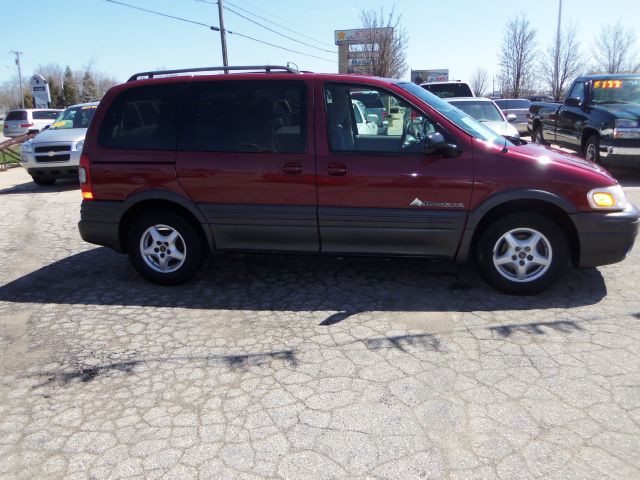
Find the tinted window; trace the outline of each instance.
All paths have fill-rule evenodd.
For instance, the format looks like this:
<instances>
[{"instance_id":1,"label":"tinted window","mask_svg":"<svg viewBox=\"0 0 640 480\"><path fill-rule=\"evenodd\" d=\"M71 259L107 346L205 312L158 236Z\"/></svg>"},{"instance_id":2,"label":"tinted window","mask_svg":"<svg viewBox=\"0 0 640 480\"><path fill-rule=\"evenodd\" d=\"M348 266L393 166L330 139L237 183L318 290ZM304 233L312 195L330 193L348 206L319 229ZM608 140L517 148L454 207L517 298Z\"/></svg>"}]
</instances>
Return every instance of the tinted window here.
<instances>
[{"instance_id":1,"label":"tinted window","mask_svg":"<svg viewBox=\"0 0 640 480\"><path fill-rule=\"evenodd\" d=\"M509 100L502 99L498 99L493 101L502 109L518 109L529 108L531 101L524 99L507 99Z\"/></svg>"},{"instance_id":2,"label":"tinted window","mask_svg":"<svg viewBox=\"0 0 640 480\"><path fill-rule=\"evenodd\" d=\"M27 120L27 112L23 110L17 110L15 111L10 111L7 115L5 119L5 121L18 121Z\"/></svg>"},{"instance_id":3,"label":"tinted window","mask_svg":"<svg viewBox=\"0 0 640 480\"><path fill-rule=\"evenodd\" d=\"M109 108L101 126L99 134L99 143L101 147L116 149L130 149L171 150L175 149L177 133L176 124L176 114L178 97L183 90L183 84L171 84L131 88L121 93L114 101Z\"/></svg>"},{"instance_id":4,"label":"tinted window","mask_svg":"<svg viewBox=\"0 0 640 480\"><path fill-rule=\"evenodd\" d=\"M581 100L583 98L584 90L584 83L582 82L577 82L572 89L568 97L571 98L577 98Z\"/></svg>"},{"instance_id":5,"label":"tinted window","mask_svg":"<svg viewBox=\"0 0 640 480\"><path fill-rule=\"evenodd\" d=\"M461 97L472 97L473 95L470 88L467 84L463 83L450 83L446 84L430 84L422 85L423 88L429 91L442 98Z\"/></svg>"},{"instance_id":6,"label":"tinted window","mask_svg":"<svg viewBox=\"0 0 640 480\"><path fill-rule=\"evenodd\" d=\"M53 110L48 110L46 111L34 111L32 112L32 116L34 120L55 120L60 113L59 111Z\"/></svg>"},{"instance_id":7,"label":"tinted window","mask_svg":"<svg viewBox=\"0 0 640 480\"><path fill-rule=\"evenodd\" d=\"M192 83L179 143L179 150L234 152L256 152L301 153L306 150L306 88L304 83L299 81L230 81L196 82Z\"/></svg>"}]
</instances>

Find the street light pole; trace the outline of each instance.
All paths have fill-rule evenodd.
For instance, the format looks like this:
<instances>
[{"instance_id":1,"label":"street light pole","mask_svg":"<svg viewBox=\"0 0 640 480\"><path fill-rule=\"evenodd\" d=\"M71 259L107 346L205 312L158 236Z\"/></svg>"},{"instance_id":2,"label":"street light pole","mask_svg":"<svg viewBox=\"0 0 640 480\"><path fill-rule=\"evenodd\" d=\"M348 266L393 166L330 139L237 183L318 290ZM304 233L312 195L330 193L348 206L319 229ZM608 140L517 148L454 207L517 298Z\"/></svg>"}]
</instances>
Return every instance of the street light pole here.
<instances>
[{"instance_id":1,"label":"street light pole","mask_svg":"<svg viewBox=\"0 0 640 480\"><path fill-rule=\"evenodd\" d=\"M218 7L219 19L222 52L223 62L223 66L228 66L227 50L226 39L226 32L224 26L223 4L223 0L218 0L217 3ZM225 73L228 73L228 70L225 70Z\"/></svg>"},{"instance_id":2,"label":"street light pole","mask_svg":"<svg viewBox=\"0 0 640 480\"><path fill-rule=\"evenodd\" d=\"M557 26L556 41L555 63L554 68L554 75L553 84L554 90L553 94L555 100L559 100L560 93L560 82L559 78L560 74L560 47L561 41L560 32L561 20L562 4L562 0L559 0L559 5Z\"/></svg>"},{"instance_id":3,"label":"street light pole","mask_svg":"<svg viewBox=\"0 0 640 480\"><path fill-rule=\"evenodd\" d=\"M18 67L19 78L20 92L21 108L25 109L24 101L24 97L22 85L21 67L20 62L20 57L23 53L24 52L14 51L9 52L12 53L16 55L16 61L15 59L16 64Z\"/></svg>"}]
</instances>

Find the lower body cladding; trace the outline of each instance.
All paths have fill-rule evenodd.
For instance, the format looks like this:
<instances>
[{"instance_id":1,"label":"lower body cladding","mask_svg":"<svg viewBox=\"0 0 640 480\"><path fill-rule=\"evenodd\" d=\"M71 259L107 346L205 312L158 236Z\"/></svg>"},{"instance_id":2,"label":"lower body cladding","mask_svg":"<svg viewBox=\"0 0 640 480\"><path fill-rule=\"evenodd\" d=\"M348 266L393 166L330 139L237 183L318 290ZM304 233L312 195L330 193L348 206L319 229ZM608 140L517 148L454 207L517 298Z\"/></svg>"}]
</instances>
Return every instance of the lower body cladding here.
<instances>
[{"instance_id":1,"label":"lower body cladding","mask_svg":"<svg viewBox=\"0 0 640 480\"><path fill-rule=\"evenodd\" d=\"M431 211L423 210L351 208L300 206L210 205L200 205L200 211L212 233L212 250L225 251L262 251L370 255L409 255L454 258L466 217L466 211ZM109 247L120 252L124 252L126 242L120 231L120 220L125 213L123 203L93 200L82 203L79 227L82 238L88 242Z\"/></svg>"},{"instance_id":2,"label":"lower body cladding","mask_svg":"<svg viewBox=\"0 0 640 480\"><path fill-rule=\"evenodd\" d=\"M623 260L628 255L632 248L638 231L639 221L639 212L632 206L621 212L603 213L598 212L590 213L578 213L570 216L576 228L580 244L580 253L578 263L579 267L591 267L616 263Z\"/></svg>"}]
</instances>

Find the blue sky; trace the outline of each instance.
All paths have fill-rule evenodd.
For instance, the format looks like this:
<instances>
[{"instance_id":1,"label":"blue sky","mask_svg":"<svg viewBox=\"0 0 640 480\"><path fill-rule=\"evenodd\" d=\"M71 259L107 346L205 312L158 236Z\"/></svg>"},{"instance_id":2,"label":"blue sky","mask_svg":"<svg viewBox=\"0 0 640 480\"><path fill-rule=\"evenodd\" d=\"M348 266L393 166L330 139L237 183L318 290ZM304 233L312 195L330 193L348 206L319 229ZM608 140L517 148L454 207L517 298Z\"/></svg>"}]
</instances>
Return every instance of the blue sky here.
<instances>
[{"instance_id":1,"label":"blue sky","mask_svg":"<svg viewBox=\"0 0 640 480\"><path fill-rule=\"evenodd\" d=\"M185 23L135 10L101 0L31 0L27 11L24 3L5 0L0 3L1 18L15 20L4 22L0 60L0 83L17 74L11 49L22 51L23 76L28 77L37 65L50 63L69 64L73 70L85 68L90 62L94 68L124 81L133 73L153 69L222 65L219 33L197 25ZM533 2L486 0L445 1L439 0L396 0L396 10L409 37L407 64L414 69L449 68L452 78L468 80L475 68L481 65L492 74L497 72L497 58L506 22L519 13L525 13L538 32L538 43L546 48L553 40L555 34L558 0L540 0ZM302 33L304 37L254 18L255 20L300 40L334 52L338 50L333 44L334 30L360 27L359 13L364 9L384 8L387 13L394 4L362 0L325 0L318 2L283 0L229 0L229 8L239 7ZM337 72L337 54L310 48L278 36L228 11L224 15L227 29L327 59L327 61L281 50L233 35L228 36L228 53L230 65L296 63L300 69L322 72ZM589 47L595 42L602 25L621 21L625 27L635 28L638 50L640 42L640 0L563 0L563 24L570 21L577 23L581 44ZM121 0L123 2L212 25L218 25L217 7L212 0Z\"/></svg>"}]
</instances>

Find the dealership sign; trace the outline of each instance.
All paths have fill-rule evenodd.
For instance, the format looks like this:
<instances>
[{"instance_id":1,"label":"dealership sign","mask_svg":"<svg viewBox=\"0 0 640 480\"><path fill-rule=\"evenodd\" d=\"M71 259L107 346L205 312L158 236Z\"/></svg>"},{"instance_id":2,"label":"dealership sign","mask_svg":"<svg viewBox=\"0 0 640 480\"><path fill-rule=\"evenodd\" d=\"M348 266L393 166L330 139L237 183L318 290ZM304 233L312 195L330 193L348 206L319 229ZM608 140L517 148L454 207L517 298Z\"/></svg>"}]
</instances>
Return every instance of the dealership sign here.
<instances>
[{"instance_id":1,"label":"dealership sign","mask_svg":"<svg viewBox=\"0 0 640 480\"><path fill-rule=\"evenodd\" d=\"M51 100L49 86L47 82L42 75L36 74L31 77L30 81L31 89L35 104L35 108L48 108L50 104Z\"/></svg>"},{"instance_id":2,"label":"dealership sign","mask_svg":"<svg viewBox=\"0 0 640 480\"><path fill-rule=\"evenodd\" d=\"M371 43L375 42L379 39L387 36L392 37L393 35L393 27L387 27L383 28L358 29L342 30L335 30L335 45L353 45Z\"/></svg>"}]
</instances>

